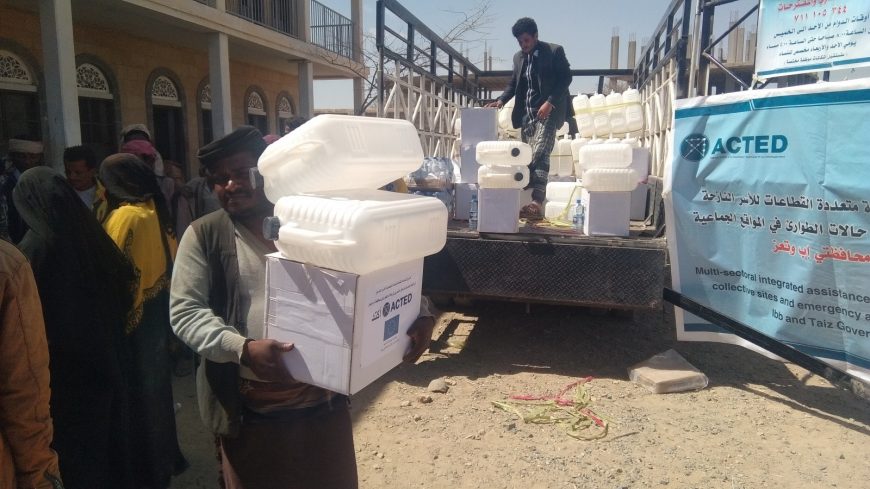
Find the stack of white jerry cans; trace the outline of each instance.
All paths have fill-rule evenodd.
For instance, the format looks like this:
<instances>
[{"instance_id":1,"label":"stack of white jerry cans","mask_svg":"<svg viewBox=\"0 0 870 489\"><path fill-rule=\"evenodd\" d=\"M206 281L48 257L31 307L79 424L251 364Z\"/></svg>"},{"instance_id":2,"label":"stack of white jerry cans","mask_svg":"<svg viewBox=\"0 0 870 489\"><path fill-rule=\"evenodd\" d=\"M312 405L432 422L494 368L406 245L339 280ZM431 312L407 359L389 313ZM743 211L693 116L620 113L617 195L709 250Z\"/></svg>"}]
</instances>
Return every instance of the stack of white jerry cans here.
<instances>
[{"instance_id":1,"label":"stack of white jerry cans","mask_svg":"<svg viewBox=\"0 0 870 489\"><path fill-rule=\"evenodd\" d=\"M631 193L637 187L639 179L638 172L632 167L633 157L633 147L626 143L611 143L607 144L587 144L579 149L579 165L583 190L580 201L585 208L585 219L582 232L587 235L628 236L631 205Z\"/></svg>"},{"instance_id":2,"label":"stack of white jerry cans","mask_svg":"<svg viewBox=\"0 0 870 489\"><path fill-rule=\"evenodd\" d=\"M530 176L528 166L532 158L532 149L528 144L516 141L484 141L478 143L476 149L476 162L481 165L478 171L478 231L494 233L517 233L518 231L522 189L528 185Z\"/></svg>"},{"instance_id":3,"label":"stack of white jerry cans","mask_svg":"<svg viewBox=\"0 0 870 489\"><path fill-rule=\"evenodd\" d=\"M423 257L437 252L446 244L447 210L442 202L434 198L375 190L419 168L424 158L417 131L408 121L322 114L269 146L258 162L268 199L275 204L274 216L264 222L264 235L274 240L280 252L267 256L266 283L266 337L294 343L296 347L284 357L294 379L346 394L355 393L397 365L409 347L407 330L420 314Z\"/></svg>"},{"instance_id":4,"label":"stack of white jerry cans","mask_svg":"<svg viewBox=\"0 0 870 489\"><path fill-rule=\"evenodd\" d=\"M574 167L571 147L573 140L569 134L565 134L561 139L557 138L553 146L553 149L550 155L549 178L549 182L570 182L575 180L574 175Z\"/></svg>"},{"instance_id":5,"label":"stack of white jerry cans","mask_svg":"<svg viewBox=\"0 0 870 489\"><path fill-rule=\"evenodd\" d=\"M621 93L613 92L608 95L595 94L590 97L582 94L576 96L572 101L578 130L578 138L569 142L576 180L553 178L547 186L547 201L545 205L545 217L558 222L574 222L588 236L629 236L630 220L645 220L647 212L648 190L647 181L650 169L650 152L641 147L637 138L641 135L644 124L640 93L633 88ZM551 174L554 168L551 158Z\"/></svg>"}]
</instances>

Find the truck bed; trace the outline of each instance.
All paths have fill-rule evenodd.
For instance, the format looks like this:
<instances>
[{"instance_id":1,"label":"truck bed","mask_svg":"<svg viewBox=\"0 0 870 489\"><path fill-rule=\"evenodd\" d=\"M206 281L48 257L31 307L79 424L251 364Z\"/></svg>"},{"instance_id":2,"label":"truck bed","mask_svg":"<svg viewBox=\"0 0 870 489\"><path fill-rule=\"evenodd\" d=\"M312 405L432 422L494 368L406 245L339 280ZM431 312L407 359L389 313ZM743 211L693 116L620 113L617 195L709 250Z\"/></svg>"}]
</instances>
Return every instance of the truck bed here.
<instances>
[{"instance_id":1,"label":"truck bed","mask_svg":"<svg viewBox=\"0 0 870 489\"><path fill-rule=\"evenodd\" d=\"M454 296L627 309L653 309L661 306L667 252L666 239L650 237L652 231L641 222L632 222L630 237L588 237L571 228L550 226L543 224L523 223L518 234L478 233L467 228L467 221L451 221L445 248L425 260L423 286L425 292L432 295Z\"/></svg>"}]
</instances>

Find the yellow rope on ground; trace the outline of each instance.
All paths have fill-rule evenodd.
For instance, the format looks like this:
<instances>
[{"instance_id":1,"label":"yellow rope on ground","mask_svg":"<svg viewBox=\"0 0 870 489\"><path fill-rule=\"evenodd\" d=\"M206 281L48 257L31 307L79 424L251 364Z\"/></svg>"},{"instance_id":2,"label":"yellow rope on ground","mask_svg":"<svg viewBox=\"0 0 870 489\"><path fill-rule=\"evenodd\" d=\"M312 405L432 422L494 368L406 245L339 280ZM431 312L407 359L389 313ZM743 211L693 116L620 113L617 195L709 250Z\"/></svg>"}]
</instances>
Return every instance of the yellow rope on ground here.
<instances>
[{"instance_id":1,"label":"yellow rope on ground","mask_svg":"<svg viewBox=\"0 0 870 489\"><path fill-rule=\"evenodd\" d=\"M596 414L588 407L591 402L590 395L583 385L592 379L588 377L568 385L559 395L551 397L529 396L511 396L512 401L492 401L493 406L515 415L527 424L549 424L560 425L564 427L567 435L580 440L593 440L607 437L609 421ZM564 394L573 387L575 389L573 399L564 398Z\"/></svg>"}]
</instances>

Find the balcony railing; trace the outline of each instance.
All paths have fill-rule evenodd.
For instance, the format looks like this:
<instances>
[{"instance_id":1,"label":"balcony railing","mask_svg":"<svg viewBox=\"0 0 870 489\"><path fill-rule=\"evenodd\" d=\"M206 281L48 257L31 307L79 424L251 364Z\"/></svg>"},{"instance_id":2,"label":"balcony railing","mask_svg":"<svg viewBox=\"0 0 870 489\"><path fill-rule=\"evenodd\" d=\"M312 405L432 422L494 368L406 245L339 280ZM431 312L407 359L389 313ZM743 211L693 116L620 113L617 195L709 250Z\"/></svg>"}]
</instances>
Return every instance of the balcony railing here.
<instances>
[{"instance_id":1,"label":"balcony railing","mask_svg":"<svg viewBox=\"0 0 870 489\"><path fill-rule=\"evenodd\" d=\"M353 24L351 20L315 0L312 0L310 8L310 42L325 49L347 58L353 58Z\"/></svg>"},{"instance_id":2,"label":"balcony railing","mask_svg":"<svg viewBox=\"0 0 870 489\"><path fill-rule=\"evenodd\" d=\"M213 7L215 7L216 3L216 0L195 0L196 2L207 5Z\"/></svg>"},{"instance_id":3,"label":"balcony railing","mask_svg":"<svg viewBox=\"0 0 870 489\"><path fill-rule=\"evenodd\" d=\"M226 11L232 14L257 24L296 38L300 38L298 30L298 15L297 0L226 0ZM315 0L310 1L310 43L347 58L353 58L353 24L351 20ZM215 6L215 0L195 0L200 3Z\"/></svg>"},{"instance_id":4,"label":"balcony railing","mask_svg":"<svg viewBox=\"0 0 870 489\"><path fill-rule=\"evenodd\" d=\"M295 0L226 0L226 10L230 13L250 21L254 23L294 37L299 37L298 33L297 20L298 15Z\"/></svg>"}]
</instances>

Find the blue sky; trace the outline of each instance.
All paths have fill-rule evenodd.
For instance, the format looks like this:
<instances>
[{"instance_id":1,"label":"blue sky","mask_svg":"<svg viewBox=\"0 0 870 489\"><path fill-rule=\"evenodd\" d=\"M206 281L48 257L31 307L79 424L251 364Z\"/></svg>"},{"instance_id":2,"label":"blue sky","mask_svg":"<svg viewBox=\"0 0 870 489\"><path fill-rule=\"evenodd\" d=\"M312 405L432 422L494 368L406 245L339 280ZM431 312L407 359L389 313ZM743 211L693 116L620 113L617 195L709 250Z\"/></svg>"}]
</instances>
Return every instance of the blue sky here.
<instances>
[{"instance_id":1,"label":"blue sky","mask_svg":"<svg viewBox=\"0 0 870 489\"><path fill-rule=\"evenodd\" d=\"M672 0L492 0L492 19L488 26L487 44L493 48L493 70L510 69L512 56L518 48L509 30L516 19L525 16L533 17L538 24L540 39L563 45L572 68L579 69L609 68L611 39L614 29L618 29L621 39L619 68L626 68L628 36L634 34L638 43L638 58L642 41L651 36ZM475 0L399 0L405 7L438 34L443 34L463 18L455 12L468 10ZM351 81L315 81L315 108L350 108L352 103ZM740 0L717 9L717 23L720 33L732 12L739 12L740 16L752 6L754 0ZM375 0L364 0L364 27L367 32L375 32ZM350 0L318 0L327 5L350 18ZM483 59L483 41L465 47L471 50L471 60ZM571 88L572 94L594 84L594 80L576 80Z\"/></svg>"}]
</instances>

